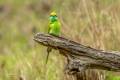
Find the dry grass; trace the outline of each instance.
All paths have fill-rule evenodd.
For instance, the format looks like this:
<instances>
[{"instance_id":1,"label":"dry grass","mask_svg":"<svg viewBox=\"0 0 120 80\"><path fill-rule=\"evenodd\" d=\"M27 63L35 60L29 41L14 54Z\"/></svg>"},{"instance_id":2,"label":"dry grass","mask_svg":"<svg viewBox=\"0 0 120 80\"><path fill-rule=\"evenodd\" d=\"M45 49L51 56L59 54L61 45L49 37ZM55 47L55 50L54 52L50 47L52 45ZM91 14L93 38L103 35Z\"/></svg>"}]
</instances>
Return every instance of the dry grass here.
<instances>
[{"instance_id":1,"label":"dry grass","mask_svg":"<svg viewBox=\"0 0 120 80\"><path fill-rule=\"evenodd\" d=\"M62 80L63 75L62 73L63 67L64 61L63 63L64 58L56 53L58 53L57 51L53 51L53 54L50 55L49 61L47 67L47 71L46 68L45 64L46 52L46 47L40 46L37 44L32 40L34 33L39 32L47 32L47 28L48 18L50 11L55 10L58 14L59 17L62 24L62 36L64 36L71 39L84 44L87 45L100 49L109 50L120 50L120 36L119 38L120 32L120 4L119 6L120 2L119 0L51 0L53 1L45 0L47 1L39 0L0 0L0 54L1 52L0 59L0 79L3 80L18 80L23 77L23 80L45 80L46 77L47 79L48 80ZM58 63L59 61L59 65L55 65Z\"/></svg>"}]
</instances>

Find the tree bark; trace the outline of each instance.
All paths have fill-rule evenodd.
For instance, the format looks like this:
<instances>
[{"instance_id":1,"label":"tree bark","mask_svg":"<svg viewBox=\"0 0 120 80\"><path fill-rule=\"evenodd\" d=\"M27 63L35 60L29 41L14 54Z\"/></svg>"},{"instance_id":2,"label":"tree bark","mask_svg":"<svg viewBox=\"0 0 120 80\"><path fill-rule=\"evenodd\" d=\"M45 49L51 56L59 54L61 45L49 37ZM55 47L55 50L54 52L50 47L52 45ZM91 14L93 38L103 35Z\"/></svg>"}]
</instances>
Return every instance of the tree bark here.
<instances>
[{"instance_id":1,"label":"tree bark","mask_svg":"<svg viewBox=\"0 0 120 80\"><path fill-rule=\"evenodd\" d=\"M112 71L120 71L120 52L114 51L107 51L99 50L92 48L88 46L85 46L79 43L77 43L68 39L61 37L53 36L48 34L38 33L34 36L34 40L39 43L45 46L48 46L53 48L59 50L60 54L61 54L66 57L67 57L68 62L66 67L65 69L67 74L77 76L76 79L77 80L79 80L77 75L80 73L85 71L89 69L96 69Z\"/></svg>"}]
</instances>

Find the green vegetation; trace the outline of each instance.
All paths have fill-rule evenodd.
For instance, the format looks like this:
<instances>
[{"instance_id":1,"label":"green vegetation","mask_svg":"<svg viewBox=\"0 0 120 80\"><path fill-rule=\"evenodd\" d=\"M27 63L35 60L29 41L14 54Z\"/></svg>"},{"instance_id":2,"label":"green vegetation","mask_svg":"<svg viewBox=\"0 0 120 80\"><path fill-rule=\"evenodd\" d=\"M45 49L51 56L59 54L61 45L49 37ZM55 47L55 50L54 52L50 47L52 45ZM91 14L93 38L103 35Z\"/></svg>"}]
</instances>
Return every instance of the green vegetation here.
<instances>
[{"instance_id":1,"label":"green vegetation","mask_svg":"<svg viewBox=\"0 0 120 80\"><path fill-rule=\"evenodd\" d=\"M120 49L120 36L119 38L120 32L120 0L45 0L0 0L0 80L19 80L20 78L24 78L27 80L63 80L64 77L63 72L64 58L60 55L56 53L58 53L57 51L53 51L49 58L49 60L47 66L45 65L45 61L47 53L46 51L46 47L38 45L38 44L33 41L33 37L35 33L39 32L43 32L46 33L47 31L48 20L49 14L52 10L56 10L60 19L62 26L62 36L69 38L77 42L79 42L99 49L110 50L115 50L119 51ZM108 75L107 76L107 80L120 80L119 76L112 75L112 73Z\"/></svg>"}]
</instances>

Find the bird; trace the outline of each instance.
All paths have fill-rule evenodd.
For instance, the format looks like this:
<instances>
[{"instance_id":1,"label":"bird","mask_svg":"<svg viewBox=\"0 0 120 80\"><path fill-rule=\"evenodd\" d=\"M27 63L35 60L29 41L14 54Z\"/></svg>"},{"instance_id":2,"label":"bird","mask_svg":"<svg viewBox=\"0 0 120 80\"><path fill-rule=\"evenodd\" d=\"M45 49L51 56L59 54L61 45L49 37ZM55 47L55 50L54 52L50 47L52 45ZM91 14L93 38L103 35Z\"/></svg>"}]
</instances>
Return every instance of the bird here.
<instances>
[{"instance_id":1,"label":"bird","mask_svg":"<svg viewBox=\"0 0 120 80\"><path fill-rule=\"evenodd\" d=\"M59 38L61 31L60 32L61 27L61 24L59 20L56 12L54 11L50 13L49 20L48 30L48 34L55 36L58 36ZM48 61L49 54L52 50L52 48L50 47L47 48L47 52L46 65Z\"/></svg>"}]
</instances>

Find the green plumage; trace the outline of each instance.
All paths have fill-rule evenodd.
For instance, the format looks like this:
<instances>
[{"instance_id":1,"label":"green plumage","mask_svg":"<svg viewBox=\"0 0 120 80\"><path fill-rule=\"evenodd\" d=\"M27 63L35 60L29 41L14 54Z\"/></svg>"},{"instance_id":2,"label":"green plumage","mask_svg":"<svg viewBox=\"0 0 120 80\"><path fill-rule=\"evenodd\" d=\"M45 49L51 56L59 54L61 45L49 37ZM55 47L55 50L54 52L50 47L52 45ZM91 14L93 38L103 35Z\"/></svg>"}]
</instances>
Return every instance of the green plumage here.
<instances>
[{"instance_id":1,"label":"green plumage","mask_svg":"<svg viewBox=\"0 0 120 80\"><path fill-rule=\"evenodd\" d=\"M51 22L49 24L49 29L48 33L52 35L59 36L60 34L60 23L57 19L57 21Z\"/></svg>"},{"instance_id":2,"label":"green plumage","mask_svg":"<svg viewBox=\"0 0 120 80\"><path fill-rule=\"evenodd\" d=\"M60 29L61 25L58 19L58 17L57 17L55 12L52 12L50 16L49 24L48 28L49 26L48 33L55 36L60 36ZM47 63L49 55L49 54L52 50L52 48L50 47L47 48L47 54L48 52L46 62Z\"/></svg>"}]
</instances>

